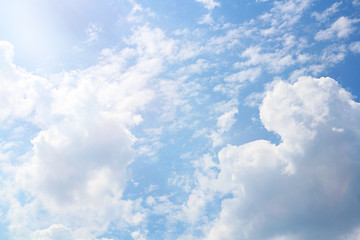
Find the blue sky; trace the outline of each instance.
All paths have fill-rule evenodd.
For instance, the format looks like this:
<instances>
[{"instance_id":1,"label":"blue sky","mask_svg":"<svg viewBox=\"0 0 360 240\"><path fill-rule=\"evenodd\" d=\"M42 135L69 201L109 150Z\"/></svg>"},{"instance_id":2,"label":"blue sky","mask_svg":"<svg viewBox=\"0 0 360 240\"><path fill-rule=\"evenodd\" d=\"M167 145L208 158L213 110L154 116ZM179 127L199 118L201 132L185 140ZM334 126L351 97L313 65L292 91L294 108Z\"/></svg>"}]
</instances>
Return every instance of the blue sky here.
<instances>
[{"instance_id":1,"label":"blue sky","mask_svg":"<svg viewBox=\"0 0 360 240\"><path fill-rule=\"evenodd\" d=\"M142 240L146 239L209 240L297 240L308 239L355 240L360 238L360 102L359 68L360 58L360 1L289 0L285 1L257 0L250 1L192 0L147 1L129 0L90 1L0 0L0 238L6 240Z\"/></svg>"}]
</instances>

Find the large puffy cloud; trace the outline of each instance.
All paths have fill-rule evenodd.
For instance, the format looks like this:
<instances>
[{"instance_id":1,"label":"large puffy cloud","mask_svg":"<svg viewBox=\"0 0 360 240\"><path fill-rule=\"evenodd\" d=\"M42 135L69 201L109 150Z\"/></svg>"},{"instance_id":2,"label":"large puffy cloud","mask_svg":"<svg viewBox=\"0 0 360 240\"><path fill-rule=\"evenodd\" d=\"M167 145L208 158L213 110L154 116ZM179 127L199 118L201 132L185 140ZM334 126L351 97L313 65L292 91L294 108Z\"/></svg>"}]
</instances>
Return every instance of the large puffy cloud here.
<instances>
[{"instance_id":1,"label":"large puffy cloud","mask_svg":"<svg viewBox=\"0 0 360 240\"><path fill-rule=\"evenodd\" d=\"M360 210L358 186L360 182L359 166L360 128L358 120L360 116L360 104L352 100L352 96L331 78L321 78L301 77L297 82L291 83L280 81L270 84L260 107L260 117L267 130L272 131L281 137L281 143L277 145L265 140L260 140L237 146L228 145L219 152L219 173L212 185L228 196L222 203L221 211L205 239L335 239L350 238L356 235L356 230L360 223L359 214Z\"/></svg>"},{"instance_id":2,"label":"large puffy cloud","mask_svg":"<svg viewBox=\"0 0 360 240\"><path fill-rule=\"evenodd\" d=\"M3 105L0 121L28 121L36 133L31 141L32 149L23 157L21 164L8 163L9 177L6 182L9 209L6 215L11 235L15 239L23 239L30 235L42 239L51 239L56 235L61 239L69 234L76 239L93 239L105 232L110 224L117 226L136 225L144 220L144 215L139 212L140 206L138 201L123 200L122 196L127 180L127 167L134 159L134 152L132 146L136 139L129 129L143 120L139 113L154 98L154 92L148 87L149 83L162 69L162 57L150 52L144 56L139 48L125 48L119 52L108 49L103 50L102 60L97 64L86 69L67 72L54 76L49 80L31 74L14 65L12 61L13 50L11 44L2 41L0 47L2 53L0 58L3 63L0 78L5 87L2 91ZM138 43L135 39L134 44Z\"/></svg>"}]
</instances>

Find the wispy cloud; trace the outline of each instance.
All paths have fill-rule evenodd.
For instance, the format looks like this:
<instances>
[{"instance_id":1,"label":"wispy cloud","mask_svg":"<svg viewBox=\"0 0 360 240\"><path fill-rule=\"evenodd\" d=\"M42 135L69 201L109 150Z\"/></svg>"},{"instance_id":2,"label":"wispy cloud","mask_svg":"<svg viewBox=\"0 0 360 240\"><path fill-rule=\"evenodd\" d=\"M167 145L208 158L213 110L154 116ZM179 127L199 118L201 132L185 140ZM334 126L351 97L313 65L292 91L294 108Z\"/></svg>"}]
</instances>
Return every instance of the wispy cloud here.
<instances>
[{"instance_id":1,"label":"wispy cloud","mask_svg":"<svg viewBox=\"0 0 360 240\"><path fill-rule=\"evenodd\" d=\"M341 2L335 2L332 6L326 9L326 10L321 13L315 12L312 13L312 15L317 21L324 22L332 15L339 11L339 6L343 3Z\"/></svg>"}]
</instances>

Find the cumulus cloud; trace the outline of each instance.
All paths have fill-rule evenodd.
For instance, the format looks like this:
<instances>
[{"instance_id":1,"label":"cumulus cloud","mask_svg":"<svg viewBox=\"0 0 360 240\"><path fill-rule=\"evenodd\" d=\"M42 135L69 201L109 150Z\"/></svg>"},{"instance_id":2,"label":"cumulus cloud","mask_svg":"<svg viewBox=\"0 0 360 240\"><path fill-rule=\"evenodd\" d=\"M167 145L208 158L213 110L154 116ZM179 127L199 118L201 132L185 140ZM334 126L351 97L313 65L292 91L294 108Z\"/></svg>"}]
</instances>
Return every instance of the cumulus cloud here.
<instances>
[{"instance_id":1,"label":"cumulus cloud","mask_svg":"<svg viewBox=\"0 0 360 240\"><path fill-rule=\"evenodd\" d=\"M359 19L351 19L342 16L337 20L328 28L324 30L319 31L315 36L315 40L319 41L323 40L327 40L335 38L346 38L348 37L354 32L356 28L354 25L355 23L359 22Z\"/></svg>"},{"instance_id":2,"label":"cumulus cloud","mask_svg":"<svg viewBox=\"0 0 360 240\"><path fill-rule=\"evenodd\" d=\"M360 126L357 120L360 116L360 104L353 101L351 95L334 80L330 78L321 78L301 77L298 81L291 83L280 81L273 82L266 92L260 108L260 117L267 130L272 131L281 137L281 143L277 145L265 140L259 140L238 146L229 145L219 152L219 168L220 172L212 186L225 194L231 193L230 197L222 201L222 206L219 217L215 221L205 239L313 239L317 238L340 239L356 231L360 223L357 185L360 181L358 156L360 147Z\"/></svg>"},{"instance_id":3,"label":"cumulus cloud","mask_svg":"<svg viewBox=\"0 0 360 240\"><path fill-rule=\"evenodd\" d=\"M36 239L60 239L67 238L70 233L77 239L92 239L104 232L113 221L123 225L139 225L146 216L140 212L139 202L121 199L127 179L127 167L134 159L133 145L136 139L129 129L143 120L138 112L154 98L154 92L147 87L150 80L161 71L162 59L168 56L167 43L163 42L153 52L151 42L142 42L135 37L130 40L136 48L125 48L117 53L107 48L102 51L103 56L99 63L86 69L63 73L52 77L51 81L31 74L14 65L12 61L13 50L11 44L2 41L0 45L0 61L2 61L0 79L6 87L1 89L4 106L0 116L2 122L18 119L28 122L37 132L31 141L32 149L26 155L21 163L10 167L11 179L16 182L15 190L12 181L7 181L8 192L15 195L9 198L9 208L7 219L14 239L23 239L30 234ZM25 194L26 198L16 198L19 192ZM155 30L151 36L163 36ZM68 232L64 226L71 226Z\"/></svg>"}]
</instances>

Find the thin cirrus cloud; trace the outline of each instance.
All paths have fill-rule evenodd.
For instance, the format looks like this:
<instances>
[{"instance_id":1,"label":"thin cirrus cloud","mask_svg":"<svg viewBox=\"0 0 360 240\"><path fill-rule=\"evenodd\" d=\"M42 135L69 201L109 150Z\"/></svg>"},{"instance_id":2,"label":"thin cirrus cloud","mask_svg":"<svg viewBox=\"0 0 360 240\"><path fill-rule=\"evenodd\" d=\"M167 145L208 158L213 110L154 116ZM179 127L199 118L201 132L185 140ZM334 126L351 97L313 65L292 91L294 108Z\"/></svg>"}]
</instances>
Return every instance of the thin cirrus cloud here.
<instances>
[{"instance_id":1,"label":"thin cirrus cloud","mask_svg":"<svg viewBox=\"0 0 360 240\"><path fill-rule=\"evenodd\" d=\"M0 238L8 240L45 240L190 239L292 240L309 239L354 240L360 237L359 184L360 106L356 99L359 52L357 3L288 0L284 1L255 1L246 3L197 0L168 3L128 1L106 3L95 1L93 5L110 14L96 15L91 6L76 27L84 35L80 42L74 42L72 58L89 59L80 66L70 62L65 70L45 72L46 66L19 64L17 56L25 53L9 40L0 42L0 196ZM53 55L54 60L63 60L63 55ZM241 14L245 19L234 16L234 12Z\"/></svg>"}]
</instances>

